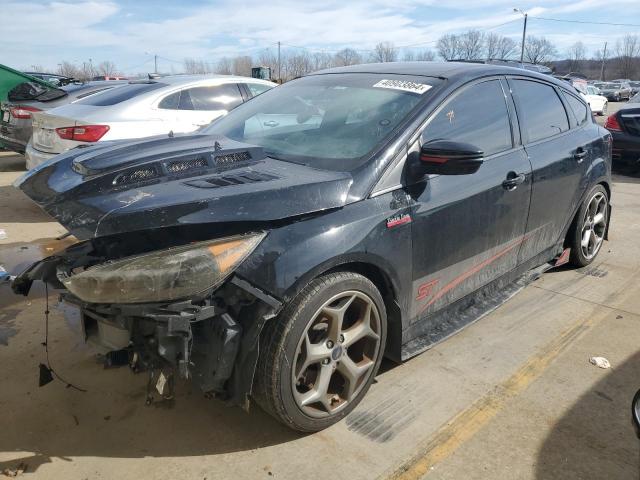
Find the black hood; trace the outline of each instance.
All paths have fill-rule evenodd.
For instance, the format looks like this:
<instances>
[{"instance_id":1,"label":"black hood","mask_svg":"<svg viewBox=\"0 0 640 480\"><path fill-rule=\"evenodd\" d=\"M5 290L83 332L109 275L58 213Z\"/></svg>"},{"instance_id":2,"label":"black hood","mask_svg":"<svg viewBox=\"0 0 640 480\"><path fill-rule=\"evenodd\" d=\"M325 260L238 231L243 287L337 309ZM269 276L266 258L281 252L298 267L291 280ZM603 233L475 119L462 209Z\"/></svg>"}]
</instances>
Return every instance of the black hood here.
<instances>
[{"instance_id":1,"label":"black hood","mask_svg":"<svg viewBox=\"0 0 640 480\"><path fill-rule=\"evenodd\" d=\"M210 135L188 135L121 142L74 149L57 157L24 175L15 184L80 240L140 230L188 225L227 222L273 221L339 207L356 200L348 197L352 179L349 173L320 170L267 157L261 148Z\"/></svg>"}]
</instances>

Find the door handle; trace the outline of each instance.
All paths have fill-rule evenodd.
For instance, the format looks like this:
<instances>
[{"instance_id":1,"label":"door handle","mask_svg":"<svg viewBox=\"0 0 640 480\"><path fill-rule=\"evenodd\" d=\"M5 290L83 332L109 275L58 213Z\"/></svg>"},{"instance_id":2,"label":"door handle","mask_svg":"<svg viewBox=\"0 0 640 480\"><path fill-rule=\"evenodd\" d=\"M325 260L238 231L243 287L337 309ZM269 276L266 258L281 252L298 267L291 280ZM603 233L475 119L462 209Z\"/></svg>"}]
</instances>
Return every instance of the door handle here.
<instances>
[{"instance_id":1,"label":"door handle","mask_svg":"<svg viewBox=\"0 0 640 480\"><path fill-rule=\"evenodd\" d=\"M522 184L526 180L526 175L523 173L518 174L515 172L509 172L506 179L502 183L502 185L506 190L511 191L516 189L518 185Z\"/></svg>"},{"instance_id":2,"label":"door handle","mask_svg":"<svg viewBox=\"0 0 640 480\"><path fill-rule=\"evenodd\" d=\"M575 151L574 155L574 159L579 163L583 161L587 154L587 152L584 148L580 147Z\"/></svg>"}]
</instances>

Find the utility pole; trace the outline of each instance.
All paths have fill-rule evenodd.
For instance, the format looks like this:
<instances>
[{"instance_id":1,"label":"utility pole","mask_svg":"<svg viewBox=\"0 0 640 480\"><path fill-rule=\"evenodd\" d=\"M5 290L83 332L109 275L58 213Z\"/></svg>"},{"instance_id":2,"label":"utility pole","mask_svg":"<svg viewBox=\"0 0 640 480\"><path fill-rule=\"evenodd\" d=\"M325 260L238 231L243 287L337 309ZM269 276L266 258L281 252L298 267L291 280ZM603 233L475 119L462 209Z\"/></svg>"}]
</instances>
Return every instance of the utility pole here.
<instances>
[{"instance_id":1,"label":"utility pole","mask_svg":"<svg viewBox=\"0 0 640 480\"><path fill-rule=\"evenodd\" d=\"M528 14L520 9L516 8L512 9L515 13L519 13L523 15L524 19L523 33L522 37L521 52L521 60L520 58L521 65L524 61L524 57L525 45L526 34L527 22Z\"/></svg>"},{"instance_id":2,"label":"utility pole","mask_svg":"<svg viewBox=\"0 0 640 480\"><path fill-rule=\"evenodd\" d=\"M154 54L154 73L156 74L158 73L157 64L157 58L158 58L157 54Z\"/></svg>"},{"instance_id":3,"label":"utility pole","mask_svg":"<svg viewBox=\"0 0 640 480\"><path fill-rule=\"evenodd\" d=\"M281 78L281 42L279 41L277 42L278 46L278 82L281 83L282 83Z\"/></svg>"},{"instance_id":4,"label":"utility pole","mask_svg":"<svg viewBox=\"0 0 640 480\"><path fill-rule=\"evenodd\" d=\"M600 78L601 81L604 81L604 72L606 57L607 46L607 42L605 42L603 51L601 67Z\"/></svg>"}]
</instances>

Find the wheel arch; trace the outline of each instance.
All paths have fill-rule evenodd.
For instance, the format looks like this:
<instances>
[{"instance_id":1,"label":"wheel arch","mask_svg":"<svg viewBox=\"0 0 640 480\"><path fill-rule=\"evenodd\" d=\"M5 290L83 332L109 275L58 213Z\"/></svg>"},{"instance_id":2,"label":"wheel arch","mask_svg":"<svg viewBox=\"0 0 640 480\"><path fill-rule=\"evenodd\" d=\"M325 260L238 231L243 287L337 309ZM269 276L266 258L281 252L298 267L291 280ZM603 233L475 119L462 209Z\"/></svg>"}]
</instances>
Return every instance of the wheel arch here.
<instances>
[{"instance_id":1,"label":"wheel arch","mask_svg":"<svg viewBox=\"0 0 640 480\"><path fill-rule=\"evenodd\" d=\"M385 268L383 260L359 255L354 256L346 256L330 260L318 266L300 278L287 294L287 300L298 294L309 282L325 274L343 271L357 273L370 280L381 293L387 314L387 339L385 347L385 356L398 363L401 361L402 326L402 310L399 295L400 291L399 282L390 268Z\"/></svg>"}]
</instances>

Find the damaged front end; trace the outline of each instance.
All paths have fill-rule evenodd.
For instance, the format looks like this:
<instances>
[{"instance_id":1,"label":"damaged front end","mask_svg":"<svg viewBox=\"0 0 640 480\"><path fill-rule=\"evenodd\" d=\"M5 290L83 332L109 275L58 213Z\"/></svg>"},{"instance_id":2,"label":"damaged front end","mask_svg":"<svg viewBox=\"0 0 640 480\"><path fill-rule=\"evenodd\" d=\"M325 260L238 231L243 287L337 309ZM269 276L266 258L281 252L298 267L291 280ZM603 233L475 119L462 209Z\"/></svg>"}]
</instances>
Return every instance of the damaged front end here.
<instances>
[{"instance_id":1,"label":"damaged front end","mask_svg":"<svg viewBox=\"0 0 640 480\"><path fill-rule=\"evenodd\" d=\"M182 378L192 380L203 392L247 407L258 352L257 343L264 323L280 309L279 301L254 287L248 282L234 275L233 271L265 237L265 233L258 232L190 244L109 260L105 259L105 245L113 245L114 240L97 239L76 244L62 253L37 263L15 279L12 286L15 293L27 295L33 280L41 280L62 291L60 300L79 309L84 339L96 346L110 364L128 364L137 372L148 371L158 392L164 396L170 395L170 382L165 381L175 372Z\"/></svg>"}]
</instances>

